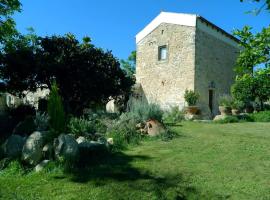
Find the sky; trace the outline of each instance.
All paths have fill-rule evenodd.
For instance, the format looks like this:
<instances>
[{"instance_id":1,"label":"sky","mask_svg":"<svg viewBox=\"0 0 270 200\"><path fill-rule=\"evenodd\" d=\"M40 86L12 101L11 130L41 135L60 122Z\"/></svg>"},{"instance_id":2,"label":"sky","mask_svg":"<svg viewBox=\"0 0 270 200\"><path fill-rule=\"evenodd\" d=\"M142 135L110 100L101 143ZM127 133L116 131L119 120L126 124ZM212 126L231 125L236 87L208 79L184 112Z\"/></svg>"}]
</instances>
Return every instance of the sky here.
<instances>
[{"instance_id":1,"label":"sky","mask_svg":"<svg viewBox=\"0 0 270 200\"><path fill-rule=\"evenodd\" d=\"M93 44L106 50L111 50L116 57L120 59L126 59L132 50L136 50L135 36L162 11L171 12L198 14L230 33L235 29L240 29L246 25L252 26L254 32L258 32L264 27L269 26L270 22L270 12L263 11L257 16L245 13L261 6L261 4L253 3L248 0L244 3L240 3L240 0L21 0L22 6L22 12L15 14L14 18L17 24L18 30L25 34L28 27L33 27L37 35L43 36L52 35L62 35L66 33L73 33L79 39L85 36L90 36L92 40Z\"/></svg>"}]
</instances>

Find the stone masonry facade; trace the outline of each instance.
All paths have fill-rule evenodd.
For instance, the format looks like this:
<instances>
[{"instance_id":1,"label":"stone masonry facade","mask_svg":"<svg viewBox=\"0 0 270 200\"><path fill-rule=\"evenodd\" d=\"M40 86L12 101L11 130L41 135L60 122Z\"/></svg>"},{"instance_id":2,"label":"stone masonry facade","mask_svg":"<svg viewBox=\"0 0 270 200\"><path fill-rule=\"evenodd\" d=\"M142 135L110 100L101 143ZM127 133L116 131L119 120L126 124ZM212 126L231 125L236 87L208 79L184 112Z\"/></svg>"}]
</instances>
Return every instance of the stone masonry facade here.
<instances>
[{"instance_id":1,"label":"stone masonry facade","mask_svg":"<svg viewBox=\"0 0 270 200\"><path fill-rule=\"evenodd\" d=\"M137 84L140 84L144 95L149 103L155 103L160 105L162 109L169 109L174 106L178 106L181 110L187 105L184 99L184 94L186 89L198 92L200 96L198 104L203 116L208 118L218 114L218 99L220 95L229 94L234 78L233 69L239 52L236 41L230 37L213 25L206 22L196 16L196 25L192 26L188 26L179 24L167 23L161 23L153 30L147 34L139 41L137 41L137 51L136 76ZM166 45L167 51L167 56L166 60L159 60L159 48ZM212 109L210 112L209 99L212 99ZM211 98L208 92L211 91Z\"/></svg>"}]
</instances>

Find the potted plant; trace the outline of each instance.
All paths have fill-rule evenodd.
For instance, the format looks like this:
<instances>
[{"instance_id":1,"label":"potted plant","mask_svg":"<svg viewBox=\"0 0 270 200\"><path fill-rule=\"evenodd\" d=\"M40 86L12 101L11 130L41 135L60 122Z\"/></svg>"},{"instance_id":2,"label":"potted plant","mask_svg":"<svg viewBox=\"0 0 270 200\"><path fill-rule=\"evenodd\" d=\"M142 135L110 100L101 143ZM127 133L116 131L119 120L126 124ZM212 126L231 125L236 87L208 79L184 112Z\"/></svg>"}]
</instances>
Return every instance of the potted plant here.
<instances>
[{"instance_id":1,"label":"potted plant","mask_svg":"<svg viewBox=\"0 0 270 200\"><path fill-rule=\"evenodd\" d=\"M185 93L184 97L186 102L187 102L188 106L186 109L187 113L193 115L197 114L199 111L198 105L197 107L196 104L199 98L199 94L198 94L195 92L191 90L186 90Z\"/></svg>"},{"instance_id":2,"label":"potted plant","mask_svg":"<svg viewBox=\"0 0 270 200\"><path fill-rule=\"evenodd\" d=\"M232 99L229 95L222 95L219 99L219 110L222 116L223 115L231 115L231 111Z\"/></svg>"},{"instance_id":3,"label":"potted plant","mask_svg":"<svg viewBox=\"0 0 270 200\"><path fill-rule=\"evenodd\" d=\"M232 110L232 114L235 115L239 115L241 110L244 106L244 103L242 101L234 99L232 102L232 106L231 104Z\"/></svg>"}]
</instances>

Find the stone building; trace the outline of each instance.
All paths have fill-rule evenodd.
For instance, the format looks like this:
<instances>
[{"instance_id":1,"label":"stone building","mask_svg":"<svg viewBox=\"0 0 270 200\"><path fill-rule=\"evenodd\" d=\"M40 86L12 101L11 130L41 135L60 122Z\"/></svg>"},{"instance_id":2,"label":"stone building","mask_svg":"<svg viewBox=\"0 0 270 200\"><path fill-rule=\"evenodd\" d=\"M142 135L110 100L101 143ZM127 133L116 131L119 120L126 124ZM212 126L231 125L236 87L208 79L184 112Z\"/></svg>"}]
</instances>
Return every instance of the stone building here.
<instances>
[{"instance_id":1,"label":"stone building","mask_svg":"<svg viewBox=\"0 0 270 200\"><path fill-rule=\"evenodd\" d=\"M140 32L136 36L137 51L136 72L136 77L137 85L140 84L143 94L149 102L158 104L164 109L168 109L173 106L179 106L181 110L186 104L184 98L184 93L186 89L193 90L200 94L198 105L202 113L205 118L218 114L218 100L219 96L230 93L230 88L234 80L234 74L233 70L237 57L239 53L238 40L234 37L220 28L198 15L162 12L157 17Z\"/></svg>"}]
</instances>

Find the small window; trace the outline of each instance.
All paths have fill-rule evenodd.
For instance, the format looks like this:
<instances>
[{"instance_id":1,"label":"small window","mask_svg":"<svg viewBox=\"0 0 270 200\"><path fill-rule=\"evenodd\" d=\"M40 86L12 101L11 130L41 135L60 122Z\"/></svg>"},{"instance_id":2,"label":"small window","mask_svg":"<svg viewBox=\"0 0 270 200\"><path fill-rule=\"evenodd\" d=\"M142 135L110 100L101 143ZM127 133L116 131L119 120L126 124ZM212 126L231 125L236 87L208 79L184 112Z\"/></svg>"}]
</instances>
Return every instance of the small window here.
<instances>
[{"instance_id":1,"label":"small window","mask_svg":"<svg viewBox=\"0 0 270 200\"><path fill-rule=\"evenodd\" d=\"M167 58L167 46L163 46L159 47L159 51L158 54L159 52L158 59L161 60L166 60Z\"/></svg>"}]
</instances>

